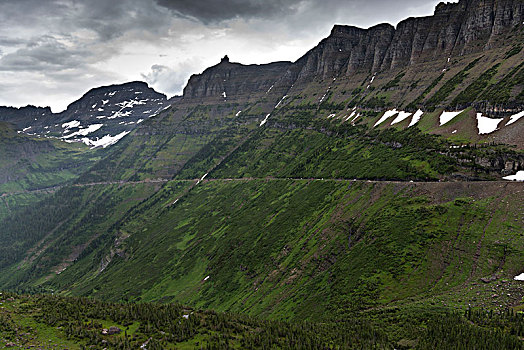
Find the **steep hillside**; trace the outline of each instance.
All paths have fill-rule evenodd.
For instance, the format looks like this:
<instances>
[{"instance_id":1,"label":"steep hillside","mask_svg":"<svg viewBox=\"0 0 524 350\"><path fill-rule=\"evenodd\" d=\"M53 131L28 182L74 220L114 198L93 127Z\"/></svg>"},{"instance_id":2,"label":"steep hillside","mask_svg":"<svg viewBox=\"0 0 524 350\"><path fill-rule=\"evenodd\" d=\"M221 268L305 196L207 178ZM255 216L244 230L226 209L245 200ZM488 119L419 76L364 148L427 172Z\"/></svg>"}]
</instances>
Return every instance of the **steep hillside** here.
<instances>
[{"instance_id":1,"label":"steep hillside","mask_svg":"<svg viewBox=\"0 0 524 350\"><path fill-rule=\"evenodd\" d=\"M394 122L395 127L419 126L423 131L442 135L452 139L476 143L493 142L511 144L524 149L524 139L517 134L522 133L524 106L523 91L524 30L523 5L521 1L495 1L463 0L456 4L439 4L433 16L408 19L399 23L396 29L390 25L383 24L367 29L336 25L330 35L293 64L280 63L285 70L277 79L272 75L276 70L258 68L258 89L253 90L250 96L251 100L263 93L274 93L280 97L278 106L311 107L325 110L323 117L332 116L334 120L349 123L360 123L359 116L375 111L377 119L363 122L372 127L389 110L387 123ZM225 103L246 97L236 79L249 70L253 71L256 67L235 65L224 61L219 65L191 78L185 90L184 100L199 100L217 103L226 91ZM262 121L274 111L276 104L265 103L265 97L257 101L250 111ZM450 121L440 115L446 111L464 112L460 123L457 117Z\"/></svg>"},{"instance_id":2,"label":"steep hillside","mask_svg":"<svg viewBox=\"0 0 524 350\"><path fill-rule=\"evenodd\" d=\"M95 162L101 158L99 152L89 152L88 148L82 145L71 145L57 140L36 138L17 133L10 125L0 122L0 194L5 195L11 193L22 192L26 190L35 190L53 187L74 179L84 172Z\"/></svg>"},{"instance_id":3,"label":"steep hillside","mask_svg":"<svg viewBox=\"0 0 524 350\"><path fill-rule=\"evenodd\" d=\"M88 147L80 144L69 144L53 139L43 139L18 133L8 124L0 122L0 221L19 211L32 206L48 197L60 187L72 182L93 165L102 158L103 154L98 151L90 151Z\"/></svg>"}]
</instances>

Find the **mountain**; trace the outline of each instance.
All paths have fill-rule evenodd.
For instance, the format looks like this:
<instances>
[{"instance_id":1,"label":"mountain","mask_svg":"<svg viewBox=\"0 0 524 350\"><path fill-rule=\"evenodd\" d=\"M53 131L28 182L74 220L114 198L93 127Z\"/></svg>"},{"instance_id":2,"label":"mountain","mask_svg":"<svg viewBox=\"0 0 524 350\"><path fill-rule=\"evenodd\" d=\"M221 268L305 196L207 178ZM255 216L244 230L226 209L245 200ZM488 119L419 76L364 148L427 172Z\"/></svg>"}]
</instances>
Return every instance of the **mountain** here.
<instances>
[{"instance_id":1,"label":"mountain","mask_svg":"<svg viewBox=\"0 0 524 350\"><path fill-rule=\"evenodd\" d=\"M232 63L226 55L218 64L190 78L182 96L155 117L144 120L117 144L101 152L101 159L38 204L17 208L0 221L0 287L19 292L40 292L91 297L104 301L178 303L194 308L237 313L295 323L306 320L335 330L340 323L367 320L362 335L385 329L385 348L452 348L460 344L462 334L473 332L481 343L483 323L510 343L519 342L523 290L524 193L520 179L524 171L523 113L524 69L522 0L462 0L455 4L438 4L434 16L404 20L395 28L385 24L366 29L336 25L329 36L297 61L255 65ZM143 325L141 337L167 334L153 322L128 318ZM62 299L64 309L86 304L82 300Z\"/></svg>"},{"instance_id":2,"label":"mountain","mask_svg":"<svg viewBox=\"0 0 524 350\"><path fill-rule=\"evenodd\" d=\"M458 3L438 4L434 16L406 19L395 28L385 23L366 29L336 25L329 36L293 64L246 66L232 64L227 60L191 78L185 90L184 99L212 98L218 102L226 91L227 98L224 102L242 99L243 91L239 90L234 78L228 81L227 76L243 76L248 81L256 79L261 85L249 95L258 98L259 116L261 121L272 111L281 98L283 105L295 106L303 103L340 105L332 119L342 123L354 122L365 113L380 112L375 119L363 120L370 126L392 126L405 128L417 124L424 131L442 135L451 139L475 142L500 142L524 148L523 138L516 136L522 132L522 123L517 123L524 111L522 48L523 36L523 4L519 1L462 1ZM463 113L447 120L447 112L458 111ZM276 98L264 95L268 90L275 93ZM262 104L265 99L274 102Z\"/></svg>"},{"instance_id":3,"label":"mountain","mask_svg":"<svg viewBox=\"0 0 524 350\"><path fill-rule=\"evenodd\" d=\"M67 142L82 142L92 147L105 147L115 143L147 118L154 116L170 104L165 95L157 92L143 82L132 82L124 84L107 86L92 89L78 100L70 104L65 111L56 114L51 112L50 108L39 108L31 106L20 108L0 107L0 120L11 123L21 132L34 136L59 138Z\"/></svg>"}]
</instances>

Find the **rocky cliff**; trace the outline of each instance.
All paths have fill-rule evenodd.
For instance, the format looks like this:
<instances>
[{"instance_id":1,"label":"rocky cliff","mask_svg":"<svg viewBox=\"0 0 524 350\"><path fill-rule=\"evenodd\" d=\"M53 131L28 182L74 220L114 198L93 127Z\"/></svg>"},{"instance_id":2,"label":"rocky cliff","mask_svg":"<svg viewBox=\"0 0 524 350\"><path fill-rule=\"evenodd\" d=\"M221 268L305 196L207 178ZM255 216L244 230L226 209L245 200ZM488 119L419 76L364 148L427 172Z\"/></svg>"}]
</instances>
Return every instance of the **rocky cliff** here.
<instances>
[{"instance_id":1,"label":"rocky cliff","mask_svg":"<svg viewBox=\"0 0 524 350\"><path fill-rule=\"evenodd\" d=\"M19 129L27 128L33 120L40 118L44 118L52 114L50 107L37 107L29 105L29 106L19 108L11 107L0 107L0 121L7 122Z\"/></svg>"},{"instance_id":2,"label":"rocky cliff","mask_svg":"<svg viewBox=\"0 0 524 350\"><path fill-rule=\"evenodd\" d=\"M504 45L501 35L510 32L523 23L524 2L520 0L461 0L457 3L440 3L431 17L409 18L399 23L396 28L389 24L382 24L365 29L350 26L336 25L329 36L293 64L285 62L259 66L254 65L248 66L232 63L226 58L219 64L206 70L201 74L192 76L184 92L184 98L198 98L227 95L242 95L259 92L272 86L276 80L289 86L296 82L304 82L321 79L329 79L341 76L349 76L357 72L373 73L397 69L424 62L439 61L445 62L452 57L481 52L485 50Z\"/></svg>"},{"instance_id":3,"label":"rocky cliff","mask_svg":"<svg viewBox=\"0 0 524 350\"><path fill-rule=\"evenodd\" d=\"M208 68L202 74L192 75L184 91L184 98L192 99L197 98L212 98L228 100L235 99L242 97L251 96L262 91L266 92L275 84L292 64L291 62L278 62L262 65L245 65L230 62L228 56L225 56L218 65Z\"/></svg>"}]
</instances>

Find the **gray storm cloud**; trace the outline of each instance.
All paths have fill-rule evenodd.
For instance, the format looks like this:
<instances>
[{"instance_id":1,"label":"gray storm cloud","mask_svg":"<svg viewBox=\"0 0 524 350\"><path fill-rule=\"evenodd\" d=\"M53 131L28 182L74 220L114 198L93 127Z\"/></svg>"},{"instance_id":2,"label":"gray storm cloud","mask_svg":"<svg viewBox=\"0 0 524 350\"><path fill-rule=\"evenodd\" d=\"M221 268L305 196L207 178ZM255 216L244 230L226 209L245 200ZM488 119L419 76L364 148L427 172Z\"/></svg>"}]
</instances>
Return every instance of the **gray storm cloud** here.
<instances>
[{"instance_id":1,"label":"gray storm cloud","mask_svg":"<svg viewBox=\"0 0 524 350\"><path fill-rule=\"evenodd\" d=\"M302 0L220 0L212 1L172 0L157 0L159 5L169 8L182 15L195 18L206 23L211 22L218 22L238 18L248 19L253 17L260 18L266 18L278 15L279 17L296 11L299 4L306 1Z\"/></svg>"}]
</instances>

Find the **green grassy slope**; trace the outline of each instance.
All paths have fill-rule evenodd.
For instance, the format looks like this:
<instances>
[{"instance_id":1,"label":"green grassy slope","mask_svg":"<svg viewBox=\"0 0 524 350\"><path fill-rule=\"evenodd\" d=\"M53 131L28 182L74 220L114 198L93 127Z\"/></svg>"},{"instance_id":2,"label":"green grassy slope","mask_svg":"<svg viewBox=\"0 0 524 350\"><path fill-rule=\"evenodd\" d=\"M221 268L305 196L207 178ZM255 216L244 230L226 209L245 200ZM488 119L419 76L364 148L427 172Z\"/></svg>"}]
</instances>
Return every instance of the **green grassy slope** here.
<instances>
[{"instance_id":1,"label":"green grassy slope","mask_svg":"<svg viewBox=\"0 0 524 350\"><path fill-rule=\"evenodd\" d=\"M439 304L464 306L466 302L482 306L479 296L488 293L478 283L481 277L499 281L519 272L519 245L523 228L518 216L520 194L512 192L519 184L476 183L468 190L460 183L408 183L412 180L445 180L463 176L494 178L492 170L475 162L476 158L490 159L502 154L508 159L519 156L518 152L495 145L454 148L453 142L416 130L371 130L367 125L379 119L377 113L367 113L356 126L323 117L330 110L294 102L275 111L265 127L258 127L255 115L234 116L238 106L190 106L166 111L117 145L108 156L79 178L75 186L63 188L38 206L17 212L4 220L1 286L22 290L61 291L75 295L89 295L112 300L179 301L193 306L290 319L308 318L314 320L407 301L421 296ZM512 306L521 303L514 297L502 297L499 305ZM498 209L501 199L513 201L508 211ZM507 288L519 291L519 283L509 283ZM472 288L473 292L462 295L463 288ZM202 182L195 181L208 172L208 177ZM164 182L147 182L162 177Z\"/></svg>"},{"instance_id":2,"label":"green grassy slope","mask_svg":"<svg viewBox=\"0 0 524 350\"><path fill-rule=\"evenodd\" d=\"M66 187L42 201L38 205L16 211L3 221L3 242L0 264L7 271L0 276L1 283L19 287L30 279L35 287L66 269L90 249L96 248L101 241L114 238L107 235L113 225L125 215L133 206L149 197L161 185L156 183L137 184L78 186ZM101 261L96 261L98 267Z\"/></svg>"},{"instance_id":3,"label":"green grassy slope","mask_svg":"<svg viewBox=\"0 0 524 350\"><path fill-rule=\"evenodd\" d=\"M0 123L0 194L7 193L20 192L57 186L75 179L101 158L101 151L90 151L87 146L80 144L70 144L51 139L40 139L18 134L6 123Z\"/></svg>"},{"instance_id":4,"label":"green grassy slope","mask_svg":"<svg viewBox=\"0 0 524 350\"><path fill-rule=\"evenodd\" d=\"M522 287L518 281L500 285L521 271L523 224L520 213L523 209L519 183L376 183L329 180L205 180L186 193L187 182L173 182L134 208L118 223L109 230L106 239L90 247L68 268L40 286L50 289L64 289L74 293L114 300L172 300L199 307L292 319L327 319L360 310L422 300L440 305L510 306L520 304L519 294ZM500 296L493 305L486 299L493 288ZM482 284L480 278L493 279L492 283Z\"/></svg>"}]
</instances>

